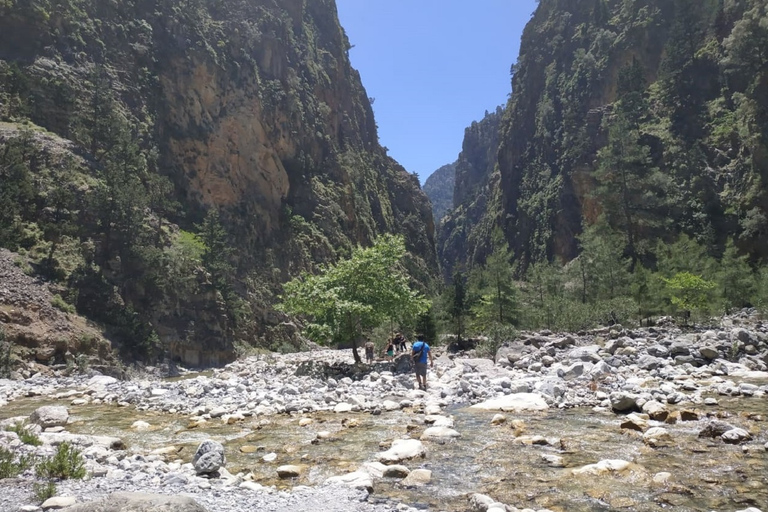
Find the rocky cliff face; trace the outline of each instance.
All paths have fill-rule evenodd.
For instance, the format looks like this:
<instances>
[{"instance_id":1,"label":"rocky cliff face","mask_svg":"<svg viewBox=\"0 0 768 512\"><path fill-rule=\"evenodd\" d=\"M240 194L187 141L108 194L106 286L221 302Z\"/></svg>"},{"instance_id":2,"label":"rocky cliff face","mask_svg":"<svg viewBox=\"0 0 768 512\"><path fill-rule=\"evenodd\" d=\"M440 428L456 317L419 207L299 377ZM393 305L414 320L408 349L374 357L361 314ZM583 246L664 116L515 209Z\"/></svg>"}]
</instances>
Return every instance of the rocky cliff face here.
<instances>
[{"instance_id":1,"label":"rocky cliff face","mask_svg":"<svg viewBox=\"0 0 768 512\"><path fill-rule=\"evenodd\" d=\"M730 236L754 258L768 256L763 236L768 226L768 197L763 183L768 169L768 95L768 55L764 50L768 35L768 15L765 2L753 0L703 1L542 0L524 33L519 60L513 71L512 93L501 124L498 160L500 192L491 195L480 224L501 225L523 269L530 262L546 259L571 260L578 252L576 237L586 225L603 220L626 238L628 254L643 259L655 243L685 233L711 246L716 254Z\"/></svg>"},{"instance_id":2,"label":"rocky cliff face","mask_svg":"<svg viewBox=\"0 0 768 512\"><path fill-rule=\"evenodd\" d=\"M13 0L0 5L0 119L13 128L28 122L54 133L72 145L72 152L85 162L84 182L111 187L109 159L121 166L112 148L123 146L133 166L125 180L140 178L131 188L148 197L143 224L156 226L154 240L141 242L161 252L172 245L179 227L195 232L206 210L218 210L228 243L236 249L229 260L238 276L229 286L246 301L254 323L239 336L263 337L266 327L284 321L269 308L280 283L300 270L333 260L384 232L404 233L412 257L409 265L418 280L427 284L437 272L432 214L417 180L394 161L380 145L368 97L348 57L349 42L339 24L334 0L222 0L217 2L171 0L106 3L93 0ZM94 270L146 324L189 361L203 364L231 359L234 338L232 301L218 287L189 296L169 293L150 307L148 287L129 276L128 254L117 246L114 222L98 234L78 235L96 244ZM206 302L230 304L191 330L185 327L196 318L194 311ZM53 186L37 190L37 206L19 214L19 221L36 223ZM4 245L25 250L52 242L47 235L34 240L6 237ZM200 287L210 285L202 276Z\"/></svg>"},{"instance_id":3,"label":"rocky cliff face","mask_svg":"<svg viewBox=\"0 0 768 512\"><path fill-rule=\"evenodd\" d=\"M454 267L468 267L475 259L486 256L487 244L493 224L492 219L484 220L494 190L498 189L497 153L499 144L500 127L503 111L500 106L495 112L487 113L481 121L472 123L466 130L461 153L456 164L455 183L453 198L453 208L447 212L438 227L438 251L444 277L448 279L453 273Z\"/></svg>"},{"instance_id":4,"label":"rocky cliff face","mask_svg":"<svg viewBox=\"0 0 768 512\"><path fill-rule=\"evenodd\" d=\"M453 200L455 179L456 161L454 163L442 166L431 174L424 183L423 188L424 193L428 196L432 205L433 217L437 225L443 217L453 206Z\"/></svg>"}]
</instances>

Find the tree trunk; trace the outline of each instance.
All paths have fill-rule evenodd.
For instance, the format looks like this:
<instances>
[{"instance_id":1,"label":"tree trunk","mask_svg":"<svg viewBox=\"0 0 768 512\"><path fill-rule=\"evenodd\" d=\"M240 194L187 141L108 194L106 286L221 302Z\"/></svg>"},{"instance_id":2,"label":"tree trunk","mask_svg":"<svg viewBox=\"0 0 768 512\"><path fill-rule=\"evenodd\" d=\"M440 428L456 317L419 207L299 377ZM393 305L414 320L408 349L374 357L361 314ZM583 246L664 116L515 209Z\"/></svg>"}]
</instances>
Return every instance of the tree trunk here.
<instances>
[{"instance_id":1,"label":"tree trunk","mask_svg":"<svg viewBox=\"0 0 768 512\"><path fill-rule=\"evenodd\" d=\"M355 363L362 363L362 360L358 352L358 346L357 337L356 337L352 339L352 349Z\"/></svg>"}]
</instances>

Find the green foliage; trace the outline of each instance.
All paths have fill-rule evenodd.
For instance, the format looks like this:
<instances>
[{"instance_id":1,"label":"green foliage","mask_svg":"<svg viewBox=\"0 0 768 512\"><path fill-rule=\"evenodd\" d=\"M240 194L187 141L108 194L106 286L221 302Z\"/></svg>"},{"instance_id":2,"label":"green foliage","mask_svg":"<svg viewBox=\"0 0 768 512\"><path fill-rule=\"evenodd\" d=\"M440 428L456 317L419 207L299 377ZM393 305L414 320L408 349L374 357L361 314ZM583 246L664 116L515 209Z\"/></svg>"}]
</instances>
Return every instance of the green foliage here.
<instances>
[{"instance_id":1,"label":"green foliage","mask_svg":"<svg viewBox=\"0 0 768 512\"><path fill-rule=\"evenodd\" d=\"M0 479L13 478L20 474L31 467L32 462L30 458L25 456L20 456L17 460L14 453L0 446Z\"/></svg>"},{"instance_id":2,"label":"green foliage","mask_svg":"<svg viewBox=\"0 0 768 512\"><path fill-rule=\"evenodd\" d=\"M64 300L59 294L54 294L51 299L51 305L63 312L72 314L75 313L75 307Z\"/></svg>"},{"instance_id":3,"label":"green foliage","mask_svg":"<svg viewBox=\"0 0 768 512\"><path fill-rule=\"evenodd\" d=\"M42 504L47 500L57 495L57 488L56 484L52 481L48 481L41 483L35 483L33 486L33 493L37 501Z\"/></svg>"},{"instance_id":4,"label":"green foliage","mask_svg":"<svg viewBox=\"0 0 768 512\"><path fill-rule=\"evenodd\" d=\"M715 284L689 272L681 272L676 274L670 279L663 278L664 281L671 294L671 299L672 305L685 313L697 312L698 313L705 313L710 301L709 294L715 288Z\"/></svg>"},{"instance_id":5,"label":"green foliage","mask_svg":"<svg viewBox=\"0 0 768 512\"><path fill-rule=\"evenodd\" d=\"M512 325L518 323L518 304L517 291L512 270L511 261L513 255L506 243L499 242L494 252L487 258L486 263L474 270L470 281L471 287L470 296L478 298L470 307L473 317L473 325L476 330L484 331L494 324L505 325Z\"/></svg>"},{"instance_id":6,"label":"green foliage","mask_svg":"<svg viewBox=\"0 0 768 512\"><path fill-rule=\"evenodd\" d=\"M41 446L42 442L38 436L23 422L17 423L5 429L6 430L17 434L22 443L33 446Z\"/></svg>"},{"instance_id":7,"label":"green foliage","mask_svg":"<svg viewBox=\"0 0 768 512\"><path fill-rule=\"evenodd\" d=\"M3 326L0 324L0 378L10 378L13 367L12 354L12 346L10 342L6 340L6 332Z\"/></svg>"},{"instance_id":8,"label":"green foliage","mask_svg":"<svg viewBox=\"0 0 768 512\"><path fill-rule=\"evenodd\" d=\"M306 331L315 341L323 343L352 343L357 360L356 341L363 333L389 320L400 322L414 319L428 310L429 302L411 288L408 276L400 263L406 252L403 238L392 235L383 235L370 248L355 248L351 257L325 267L318 275L305 274L285 284L280 307L284 312L305 316L311 319Z\"/></svg>"},{"instance_id":9,"label":"green foliage","mask_svg":"<svg viewBox=\"0 0 768 512\"><path fill-rule=\"evenodd\" d=\"M756 291L756 282L754 274L746 255L740 255L733 241L729 239L724 253L719 262L718 267L714 280L717 285L717 295L724 313L728 314L734 309L739 309L750 305Z\"/></svg>"},{"instance_id":10,"label":"green foliage","mask_svg":"<svg viewBox=\"0 0 768 512\"><path fill-rule=\"evenodd\" d=\"M58 447L56 452L53 457L47 458L38 462L35 467L36 473L39 477L50 479L57 479L61 480L70 479L83 479L86 475L85 462L80 452L67 442L63 442Z\"/></svg>"}]
</instances>

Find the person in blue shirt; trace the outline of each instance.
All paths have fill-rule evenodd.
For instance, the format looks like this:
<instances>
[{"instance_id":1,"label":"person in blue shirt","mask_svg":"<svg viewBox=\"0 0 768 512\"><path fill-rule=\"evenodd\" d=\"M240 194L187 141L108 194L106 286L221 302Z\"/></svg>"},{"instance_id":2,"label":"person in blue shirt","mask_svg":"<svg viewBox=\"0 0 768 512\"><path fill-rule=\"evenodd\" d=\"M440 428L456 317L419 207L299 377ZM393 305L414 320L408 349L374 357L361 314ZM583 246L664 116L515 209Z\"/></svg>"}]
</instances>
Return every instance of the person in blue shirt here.
<instances>
[{"instance_id":1,"label":"person in blue shirt","mask_svg":"<svg viewBox=\"0 0 768 512\"><path fill-rule=\"evenodd\" d=\"M417 337L417 341L412 344L412 358L415 364L415 371L418 385L421 390L427 390L427 358L430 362L430 366L434 367L434 362L431 350L429 346L424 340L424 336L420 333Z\"/></svg>"}]
</instances>

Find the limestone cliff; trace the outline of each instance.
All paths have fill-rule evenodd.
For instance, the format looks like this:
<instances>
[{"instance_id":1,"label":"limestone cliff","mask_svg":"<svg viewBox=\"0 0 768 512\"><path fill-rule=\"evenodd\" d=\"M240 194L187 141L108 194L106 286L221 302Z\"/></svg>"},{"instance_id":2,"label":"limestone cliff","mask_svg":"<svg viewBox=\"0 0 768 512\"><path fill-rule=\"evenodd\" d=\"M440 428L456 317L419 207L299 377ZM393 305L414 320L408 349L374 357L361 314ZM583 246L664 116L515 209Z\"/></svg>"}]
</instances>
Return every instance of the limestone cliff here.
<instances>
[{"instance_id":1,"label":"limestone cliff","mask_svg":"<svg viewBox=\"0 0 768 512\"><path fill-rule=\"evenodd\" d=\"M91 252L72 251L84 272L62 275L78 291L72 297L80 312L129 332L139 331L150 340L159 333L160 343L191 363L222 363L233 356L233 340L270 342L269 331L285 320L270 308L281 282L300 271L333 260L384 232L403 233L411 253L410 270L426 286L437 272L432 214L417 179L392 160L379 144L373 112L357 72L350 66L348 39L339 24L334 0L138 0L120 3L91 0L12 0L0 4L0 120L18 126L41 127L67 140L87 168L76 173L88 184L79 196L88 208L70 207L90 231L70 230L62 237L63 221L51 232L29 239L21 236L24 223L38 224L55 186L36 189L36 200L7 216L20 222L17 230L0 239L0 245L27 251L56 253L74 237L95 247ZM198 231L206 211L217 210L232 254L218 263L235 266L223 287L218 283L216 262L195 271L194 259L183 259L184 276L169 284L165 276L145 277L163 259L199 248L186 233ZM93 311L114 294L134 316ZM102 186L111 200L96 202L110 215L96 214L89 201ZM129 217L141 225L139 232L130 228ZM69 169L55 175L66 182Z\"/></svg>"},{"instance_id":2,"label":"limestone cliff","mask_svg":"<svg viewBox=\"0 0 768 512\"><path fill-rule=\"evenodd\" d=\"M686 233L719 253L730 236L755 259L768 256L764 234L768 229L768 194L764 185L768 170L768 54L760 49L768 47L768 8L763 0L720 1L608 0L542 0L524 33L518 62L513 68L512 92L501 123L498 157L498 191L492 190L480 224L502 226L521 267L543 259L571 260L578 252L577 236L587 224L603 221L626 238L628 255L645 260L656 243ZM488 229L477 244L469 244L470 253L487 240Z\"/></svg>"}]
</instances>

